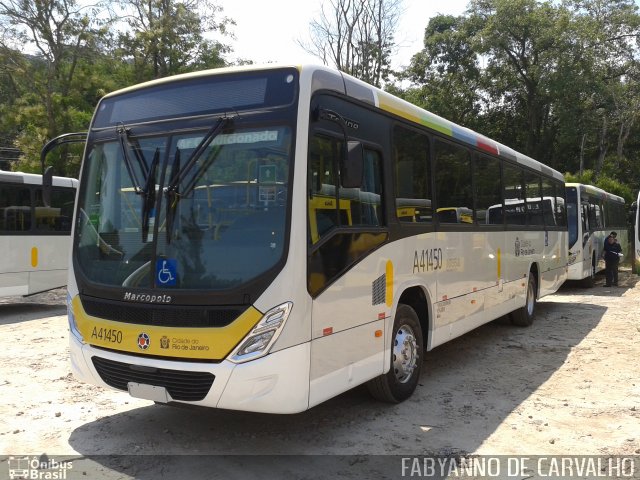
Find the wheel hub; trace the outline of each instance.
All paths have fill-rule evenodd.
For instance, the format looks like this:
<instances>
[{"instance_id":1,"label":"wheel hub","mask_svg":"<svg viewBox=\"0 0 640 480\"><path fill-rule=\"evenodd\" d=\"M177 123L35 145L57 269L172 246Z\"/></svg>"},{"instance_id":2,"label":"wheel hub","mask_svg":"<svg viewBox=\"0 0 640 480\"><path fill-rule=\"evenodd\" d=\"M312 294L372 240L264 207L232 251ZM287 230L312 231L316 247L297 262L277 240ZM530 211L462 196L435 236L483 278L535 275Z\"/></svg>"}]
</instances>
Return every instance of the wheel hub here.
<instances>
[{"instance_id":1,"label":"wheel hub","mask_svg":"<svg viewBox=\"0 0 640 480\"><path fill-rule=\"evenodd\" d=\"M406 383L412 376L413 372L416 368L419 357L418 346L415 334L410 326L404 325L397 330L394 341L393 352L393 367L397 380L401 383Z\"/></svg>"}]
</instances>

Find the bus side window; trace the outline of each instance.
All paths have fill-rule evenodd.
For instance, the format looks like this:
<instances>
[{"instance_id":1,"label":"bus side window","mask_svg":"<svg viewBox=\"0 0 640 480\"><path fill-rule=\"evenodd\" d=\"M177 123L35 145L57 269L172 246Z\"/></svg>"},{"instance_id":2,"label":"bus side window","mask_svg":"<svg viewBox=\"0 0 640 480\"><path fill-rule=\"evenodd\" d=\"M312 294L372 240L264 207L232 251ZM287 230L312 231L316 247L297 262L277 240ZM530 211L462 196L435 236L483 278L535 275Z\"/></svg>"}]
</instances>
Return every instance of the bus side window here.
<instances>
[{"instance_id":1,"label":"bus side window","mask_svg":"<svg viewBox=\"0 0 640 480\"><path fill-rule=\"evenodd\" d=\"M471 166L471 159L469 151L465 147L440 141L435 141L435 154L436 198L438 205L437 211L439 222L443 224L455 223L463 225L471 225L473 221L473 210Z\"/></svg>"},{"instance_id":2,"label":"bus side window","mask_svg":"<svg viewBox=\"0 0 640 480\"><path fill-rule=\"evenodd\" d=\"M22 187L5 185L0 188L0 230L5 231L27 231L31 230L31 193L30 189Z\"/></svg>"},{"instance_id":3,"label":"bus side window","mask_svg":"<svg viewBox=\"0 0 640 480\"><path fill-rule=\"evenodd\" d=\"M540 226L544 225L543 206L541 195L541 179L539 175L525 171L525 196L527 204L527 224L530 225Z\"/></svg>"},{"instance_id":4,"label":"bus side window","mask_svg":"<svg viewBox=\"0 0 640 480\"><path fill-rule=\"evenodd\" d=\"M476 190L475 194L476 204L476 215L478 223L487 224L503 224L502 205L502 194L500 162L497 159L483 155L476 157L476 167L474 173Z\"/></svg>"},{"instance_id":5,"label":"bus side window","mask_svg":"<svg viewBox=\"0 0 640 480\"><path fill-rule=\"evenodd\" d=\"M394 144L394 156L393 161L395 173L396 191L396 212L399 222L432 222L432 215L431 194L429 173L430 169L429 152L429 144L428 139L425 135L397 126L394 130L393 136Z\"/></svg>"},{"instance_id":6,"label":"bus side window","mask_svg":"<svg viewBox=\"0 0 640 480\"><path fill-rule=\"evenodd\" d=\"M505 163L504 168L504 207L505 217L507 225L526 225L527 219L524 193L525 193L523 178L523 170L519 167Z\"/></svg>"}]
</instances>

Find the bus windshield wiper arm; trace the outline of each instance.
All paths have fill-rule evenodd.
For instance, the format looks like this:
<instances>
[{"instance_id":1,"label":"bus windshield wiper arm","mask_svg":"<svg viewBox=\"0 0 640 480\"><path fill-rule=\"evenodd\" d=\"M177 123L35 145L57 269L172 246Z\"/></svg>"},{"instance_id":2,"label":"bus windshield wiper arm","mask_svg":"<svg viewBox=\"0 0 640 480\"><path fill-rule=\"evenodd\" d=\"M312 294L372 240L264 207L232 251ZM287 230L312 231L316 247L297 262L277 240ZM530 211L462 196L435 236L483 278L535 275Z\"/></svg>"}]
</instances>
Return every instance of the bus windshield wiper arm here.
<instances>
[{"instance_id":1,"label":"bus windshield wiper arm","mask_svg":"<svg viewBox=\"0 0 640 480\"><path fill-rule=\"evenodd\" d=\"M202 154L214 139L231 120L231 118L226 116L220 118L216 124L209 130L198 145L193 151L183 167L174 175L172 175L172 179L166 188L165 193L173 192L175 193L181 180L185 177L197 162Z\"/></svg>"},{"instance_id":2,"label":"bus windshield wiper arm","mask_svg":"<svg viewBox=\"0 0 640 480\"><path fill-rule=\"evenodd\" d=\"M129 142L129 129L126 128L124 124L119 124L116 128L116 130L126 168L130 178L134 190L136 194L142 194L144 191L137 176L129 154L129 147L131 146ZM141 157L137 148L134 148L135 155L141 170L142 174L146 176L148 174L146 164Z\"/></svg>"},{"instance_id":3,"label":"bus windshield wiper arm","mask_svg":"<svg viewBox=\"0 0 640 480\"><path fill-rule=\"evenodd\" d=\"M155 180L157 167L159 162L160 154L159 148L156 148L154 155L142 195L142 215L141 222L142 240L143 244L148 238L149 228L153 228L154 224L151 224L150 218L153 218L155 223L155 214L154 212L156 200L156 182Z\"/></svg>"},{"instance_id":4,"label":"bus windshield wiper arm","mask_svg":"<svg viewBox=\"0 0 640 480\"><path fill-rule=\"evenodd\" d=\"M181 195L188 195L195 185L200 176L200 172L206 171L215 157L213 157L200 167L198 172L182 192L178 191L179 184L197 162L203 153L215 138L232 119L226 116L220 118L216 124L210 129L192 153L183 168L181 167L180 156L180 149L176 149L175 159L170 181L164 191L167 197L166 228L166 236L167 244L171 243L171 238L173 230L174 220L178 202Z\"/></svg>"}]
</instances>

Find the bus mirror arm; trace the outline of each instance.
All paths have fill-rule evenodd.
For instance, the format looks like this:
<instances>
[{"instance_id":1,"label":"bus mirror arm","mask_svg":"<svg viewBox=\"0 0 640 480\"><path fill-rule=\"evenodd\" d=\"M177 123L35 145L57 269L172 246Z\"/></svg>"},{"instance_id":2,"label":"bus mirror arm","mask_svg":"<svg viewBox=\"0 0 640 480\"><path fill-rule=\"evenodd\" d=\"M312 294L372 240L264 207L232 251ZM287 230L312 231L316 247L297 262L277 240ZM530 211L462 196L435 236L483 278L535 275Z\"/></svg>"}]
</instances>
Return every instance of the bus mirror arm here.
<instances>
[{"instance_id":1,"label":"bus mirror arm","mask_svg":"<svg viewBox=\"0 0 640 480\"><path fill-rule=\"evenodd\" d=\"M60 135L52 139L43 146L40 155L41 171L43 183L43 188L42 190L44 206L49 207L51 203L51 198L53 178L53 167L51 166L45 168L46 158L49 152L58 147L56 146L73 143L84 143L87 137L87 132L77 132L75 133L69 133Z\"/></svg>"}]
</instances>

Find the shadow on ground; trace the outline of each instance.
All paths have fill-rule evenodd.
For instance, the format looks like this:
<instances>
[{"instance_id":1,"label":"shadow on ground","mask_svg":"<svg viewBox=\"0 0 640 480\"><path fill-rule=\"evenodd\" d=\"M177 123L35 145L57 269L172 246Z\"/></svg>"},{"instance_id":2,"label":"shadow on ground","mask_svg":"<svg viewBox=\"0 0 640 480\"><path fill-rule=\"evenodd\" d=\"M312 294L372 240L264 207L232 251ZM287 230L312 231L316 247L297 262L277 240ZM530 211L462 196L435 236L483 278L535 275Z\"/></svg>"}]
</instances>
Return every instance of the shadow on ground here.
<instances>
[{"instance_id":1,"label":"shadow on ground","mask_svg":"<svg viewBox=\"0 0 640 480\"><path fill-rule=\"evenodd\" d=\"M359 387L300 414L282 416L219 410L191 409L154 405L102 417L73 431L68 441L72 448L104 468L142 479L151 479L179 472L180 466L201 466L200 470L189 469L190 478L200 478L197 471L208 473L203 478L253 478L250 471L237 470L237 464L256 465L257 479L265 464L280 468L280 478L289 471L295 478L348 478L362 478L363 473L384 478L401 477L401 455L431 455L454 456L472 453L530 396L564 364L570 351L583 340L602 318L606 309L593 303L542 302L538 304L537 320L531 328L518 328L494 322L483 326L426 354L424 368L418 388L410 399L398 405L381 404L372 399L364 387ZM392 477L382 472L390 466L395 473Z\"/></svg>"}]
</instances>

